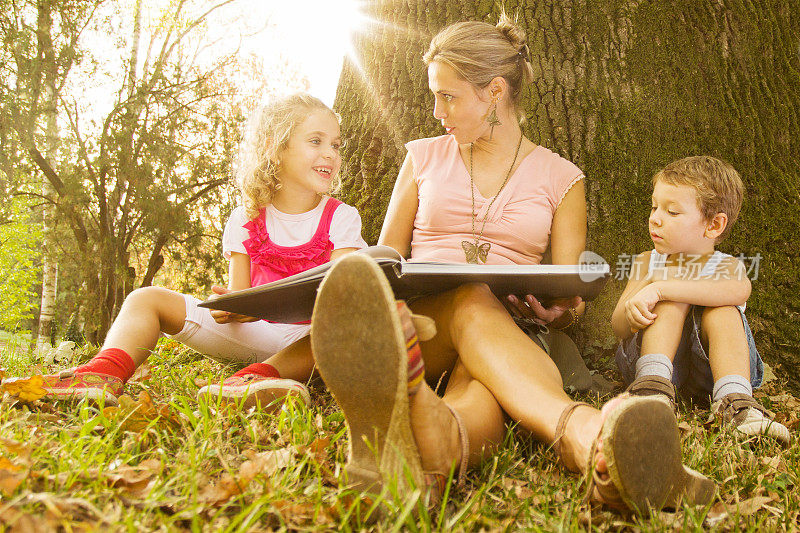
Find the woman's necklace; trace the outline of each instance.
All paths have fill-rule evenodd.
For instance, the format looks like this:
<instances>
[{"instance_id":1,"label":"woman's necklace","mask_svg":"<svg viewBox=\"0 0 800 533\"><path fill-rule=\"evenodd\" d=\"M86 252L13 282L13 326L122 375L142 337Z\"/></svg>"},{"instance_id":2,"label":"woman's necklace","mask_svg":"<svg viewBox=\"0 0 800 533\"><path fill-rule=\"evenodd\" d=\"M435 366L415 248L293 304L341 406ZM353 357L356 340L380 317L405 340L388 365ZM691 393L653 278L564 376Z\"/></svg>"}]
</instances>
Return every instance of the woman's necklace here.
<instances>
[{"instance_id":1,"label":"woman's necklace","mask_svg":"<svg viewBox=\"0 0 800 533\"><path fill-rule=\"evenodd\" d=\"M479 244L480 239L482 238L489 212L493 203L508 182L519 153L523 136L521 131L520 137L512 163L502 184L496 195L492 199L487 207L480 233L476 234L476 228L475 193L475 189L473 175L473 143L470 144L470 169L469 169L471 188L472 206L472 235L475 243L465 240L461 242L464 251L467 263L477 264L486 262L491 243L487 242Z\"/></svg>"}]
</instances>

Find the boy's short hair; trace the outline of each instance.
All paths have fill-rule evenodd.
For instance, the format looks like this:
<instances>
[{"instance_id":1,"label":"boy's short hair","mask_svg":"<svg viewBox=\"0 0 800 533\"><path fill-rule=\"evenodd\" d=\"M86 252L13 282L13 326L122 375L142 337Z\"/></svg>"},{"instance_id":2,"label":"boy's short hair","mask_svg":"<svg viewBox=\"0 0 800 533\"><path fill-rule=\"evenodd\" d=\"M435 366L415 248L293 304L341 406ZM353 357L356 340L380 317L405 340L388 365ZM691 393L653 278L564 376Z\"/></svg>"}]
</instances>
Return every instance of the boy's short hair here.
<instances>
[{"instance_id":1,"label":"boy's short hair","mask_svg":"<svg viewBox=\"0 0 800 533\"><path fill-rule=\"evenodd\" d=\"M653 176L653 185L660 181L673 185L686 185L694 188L697 193L697 201L700 211L707 220L711 220L717 213L725 213L728 218L727 225L715 242L719 242L729 234L739 214L744 194L744 185L738 172L728 163L717 158L709 156L691 156L672 162Z\"/></svg>"}]
</instances>

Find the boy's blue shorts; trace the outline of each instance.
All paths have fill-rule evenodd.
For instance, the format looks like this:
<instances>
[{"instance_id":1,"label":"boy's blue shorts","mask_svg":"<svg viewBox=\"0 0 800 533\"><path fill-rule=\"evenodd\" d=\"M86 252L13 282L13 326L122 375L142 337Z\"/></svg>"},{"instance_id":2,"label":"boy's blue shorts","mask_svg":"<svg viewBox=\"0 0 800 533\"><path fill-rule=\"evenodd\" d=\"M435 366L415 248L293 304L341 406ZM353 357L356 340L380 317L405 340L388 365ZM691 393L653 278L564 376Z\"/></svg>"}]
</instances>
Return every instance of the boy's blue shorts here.
<instances>
[{"instance_id":1,"label":"boy's blue shorts","mask_svg":"<svg viewBox=\"0 0 800 533\"><path fill-rule=\"evenodd\" d=\"M703 401L712 393L714 382L708 356L700 340L700 325L704 306L692 306L687 316L679 346L673 364L673 375L672 380L678 390L683 394ZM618 345L616 353L616 363L626 383L631 383L635 378L635 365L640 356L641 338L639 331ZM760 387L763 377L763 362L756 348L753 336L744 313L739 309L748 343L750 364L750 381L753 388Z\"/></svg>"}]
</instances>

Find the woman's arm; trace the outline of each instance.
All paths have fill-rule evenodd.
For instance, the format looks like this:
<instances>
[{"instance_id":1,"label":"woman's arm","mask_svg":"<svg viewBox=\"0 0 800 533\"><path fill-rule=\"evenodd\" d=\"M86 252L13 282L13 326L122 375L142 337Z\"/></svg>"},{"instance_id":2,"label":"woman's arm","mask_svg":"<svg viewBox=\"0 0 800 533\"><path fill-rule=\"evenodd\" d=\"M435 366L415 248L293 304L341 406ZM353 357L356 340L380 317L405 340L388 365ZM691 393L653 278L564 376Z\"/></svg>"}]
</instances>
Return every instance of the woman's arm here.
<instances>
[{"instance_id":1,"label":"woman's arm","mask_svg":"<svg viewBox=\"0 0 800 533\"><path fill-rule=\"evenodd\" d=\"M585 250L587 234L587 220L584 179L579 179L566 194L555 212L551 228L550 246L552 263L574 265L578 264L581 253ZM573 319L569 314L562 311L561 315L550 323L555 328L568 326ZM564 302L567 307L574 307L578 315L582 315L585 309L585 303L572 301L568 303Z\"/></svg>"},{"instance_id":2,"label":"woman's arm","mask_svg":"<svg viewBox=\"0 0 800 533\"><path fill-rule=\"evenodd\" d=\"M409 153L405 159L395 183L379 239L378 244L389 246L393 248L404 257L409 256L415 219L419 202L417 185L414 179L414 173L412 160Z\"/></svg>"},{"instance_id":3,"label":"woman's arm","mask_svg":"<svg viewBox=\"0 0 800 533\"><path fill-rule=\"evenodd\" d=\"M564 197L555 212L551 228L550 246L553 264L564 264L573 265L578 264L581 253L585 250L587 231L587 221L584 180L581 179L573 185Z\"/></svg>"},{"instance_id":4,"label":"woman's arm","mask_svg":"<svg viewBox=\"0 0 800 533\"><path fill-rule=\"evenodd\" d=\"M552 264L578 264L581 253L585 250L587 224L584 179L575 182L566 194L557 208L551 226L550 245ZM546 324L560 329L571 324L573 317L567 310L573 307L579 316L584 312L585 305L578 296L568 299L559 299L549 303L550 307L544 307L534 296L529 294L523 303L516 295L509 295L507 307L512 314L523 318L532 319L541 324Z\"/></svg>"}]
</instances>

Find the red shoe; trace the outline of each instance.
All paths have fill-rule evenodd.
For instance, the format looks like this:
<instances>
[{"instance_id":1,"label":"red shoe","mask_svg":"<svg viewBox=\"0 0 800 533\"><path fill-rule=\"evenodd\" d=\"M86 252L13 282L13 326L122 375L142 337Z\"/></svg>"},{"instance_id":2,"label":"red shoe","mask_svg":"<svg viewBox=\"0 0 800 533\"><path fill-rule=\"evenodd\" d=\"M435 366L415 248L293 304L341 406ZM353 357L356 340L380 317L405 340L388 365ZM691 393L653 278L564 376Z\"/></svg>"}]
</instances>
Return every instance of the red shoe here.
<instances>
[{"instance_id":1,"label":"red shoe","mask_svg":"<svg viewBox=\"0 0 800 533\"><path fill-rule=\"evenodd\" d=\"M221 384L213 384L202 387L198 392L198 400L206 399L210 401L220 397L223 402L241 402L242 407L249 408L258 405L271 411L277 411L282 406L280 400L290 396L299 397L306 406L311 403L310 395L306 386L295 380L262 376L258 374L246 374L238 376L234 375L225 379Z\"/></svg>"},{"instance_id":2,"label":"red shoe","mask_svg":"<svg viewBox=\"0 0 800 533\"><path fill-rule=\"evenodd\" d=\"M68 369L56 374L42 376L44 380L43 387L47 392L42 399L77 401L83 399L88 399L96 401L103 399L105 406L118 405L117 397L123 392L124 384L118 377L97 373L75 373L73 369Z\"/></svg>"}]
</instances>

